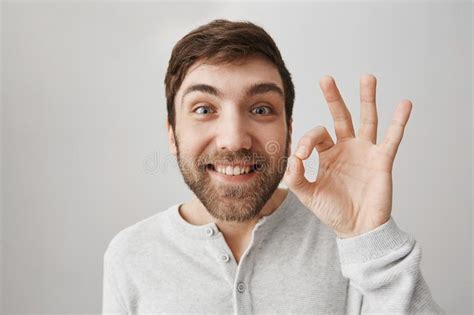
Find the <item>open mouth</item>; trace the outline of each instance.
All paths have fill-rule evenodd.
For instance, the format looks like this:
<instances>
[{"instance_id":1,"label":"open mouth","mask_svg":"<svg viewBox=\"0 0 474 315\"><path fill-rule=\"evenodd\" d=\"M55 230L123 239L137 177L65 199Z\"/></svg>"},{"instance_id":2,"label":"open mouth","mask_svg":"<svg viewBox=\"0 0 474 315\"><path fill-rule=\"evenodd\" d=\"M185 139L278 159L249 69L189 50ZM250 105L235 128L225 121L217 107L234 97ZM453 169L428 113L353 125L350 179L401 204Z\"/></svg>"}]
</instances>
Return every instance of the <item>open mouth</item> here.
<instances>
[{"instance_id":1,"label":"open mouth","mask_svg":"<svg viewBox=\"0 0 474 315\"><path fill-rule=\"evenodd\" d=\"M259 164L245 165L240 166L222 165L207 164L206 166L206 170L208 171L212 171L220 173L225 175L232 176L236 176L248 174L260 171L263 167Z\"/></svg>"}]
</instances>

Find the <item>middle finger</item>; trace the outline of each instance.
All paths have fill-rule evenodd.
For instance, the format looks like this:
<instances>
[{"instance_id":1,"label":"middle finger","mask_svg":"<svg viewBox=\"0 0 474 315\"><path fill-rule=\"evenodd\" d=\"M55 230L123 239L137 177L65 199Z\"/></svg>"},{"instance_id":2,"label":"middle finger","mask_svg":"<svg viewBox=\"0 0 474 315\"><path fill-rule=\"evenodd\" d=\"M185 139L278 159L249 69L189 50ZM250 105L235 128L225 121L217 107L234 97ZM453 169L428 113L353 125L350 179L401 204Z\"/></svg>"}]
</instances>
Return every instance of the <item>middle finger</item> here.
<instances>
[{"instance_id":1,"label":"middle finger","mask_svg":"<svg viewBox=\"0 0 474 315\"><path fill-rule=\"evenodd\" d=\"M345 104L333 78L329 76L324 76L320 81L320 86L323 93L327 102L334 121L337 140L342 140L346 138L355 138L355 132L353 127L351 115Z\"/></svg>"}]
</instances>

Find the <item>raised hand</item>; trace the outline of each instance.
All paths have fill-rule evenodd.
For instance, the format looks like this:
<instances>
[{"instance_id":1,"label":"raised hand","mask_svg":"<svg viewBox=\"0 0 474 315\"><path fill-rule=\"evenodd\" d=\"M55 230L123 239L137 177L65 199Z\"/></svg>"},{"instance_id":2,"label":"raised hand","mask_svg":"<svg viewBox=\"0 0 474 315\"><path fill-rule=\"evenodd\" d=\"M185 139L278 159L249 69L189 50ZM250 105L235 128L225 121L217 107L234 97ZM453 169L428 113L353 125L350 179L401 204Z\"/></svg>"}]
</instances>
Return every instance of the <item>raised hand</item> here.
<instances>
[{"instance_id":1,"label":"raised hand","mask_svg":"<svg viewBox=\"0 0 474 315\"><path fill-rule=\"evenodd\" d=\"M387 222L390 218L392 205L392 169L395 157L411 112L412 104L409 100L402 100L397 107L382 143L376 144L378 120L376 106L376 78L371 75L365 75L360 78L361 124L357 137L355 134L351 116L332 77L326 76L320 80L320 86L327 102L334 121L337 143L335 144L325 127L318 126L309 131L300 139L295 152L289 159L288 166L283 180L305 206L312 210L321 221L333 229L339 238L353 237L369 231ZM315 148L319 155L319 167L316 181L310 182L304 176L305 171L303 161L309 157Z\"/></svg>"}]
</instances>

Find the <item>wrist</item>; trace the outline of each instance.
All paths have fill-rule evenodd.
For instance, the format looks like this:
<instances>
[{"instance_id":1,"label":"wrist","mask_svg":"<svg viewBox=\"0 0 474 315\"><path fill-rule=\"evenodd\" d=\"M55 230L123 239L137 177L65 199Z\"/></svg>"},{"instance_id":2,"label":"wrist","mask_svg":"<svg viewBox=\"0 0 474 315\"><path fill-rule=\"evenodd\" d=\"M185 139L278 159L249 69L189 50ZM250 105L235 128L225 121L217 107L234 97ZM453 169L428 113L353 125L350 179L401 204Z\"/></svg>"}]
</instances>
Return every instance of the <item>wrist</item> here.
<instances>
[{"instance_id":1,"label":"wrist","mask_svg":"<svg viewBox=\"0 0 474 315\"><path fill-rule=\"evenodd\" d=\"M361 226L357 226L351 231L340 232L335 230L335 232L336 236L340 239L346 239L356 237L370 232L376 229L385 224L389 221L390 217L380 222L373 222Z\"/></svg>"}]
</instances>

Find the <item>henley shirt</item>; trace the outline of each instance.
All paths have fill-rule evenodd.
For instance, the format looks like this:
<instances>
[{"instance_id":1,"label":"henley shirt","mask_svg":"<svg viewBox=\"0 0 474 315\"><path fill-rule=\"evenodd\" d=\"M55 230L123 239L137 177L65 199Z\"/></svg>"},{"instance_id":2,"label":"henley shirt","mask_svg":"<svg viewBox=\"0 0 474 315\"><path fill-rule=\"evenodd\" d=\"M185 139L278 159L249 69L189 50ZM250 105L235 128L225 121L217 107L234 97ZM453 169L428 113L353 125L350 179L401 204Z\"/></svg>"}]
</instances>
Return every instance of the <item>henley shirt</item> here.
<instances>
[{"instance_id":1,"label":"henley shirt","mask_svg":"<svg viewBox=\"0 0 474 315\"><path fill-rule=\"evenodd\" d=\"M371 231L351 238L341 239L328 227L319 220L313 212L304 206L292 192L288 191L287 196L274 212L259 219L252 232L251 240L238 265L217 224L193 225L184 220L179 211L180 204L175 204L167 209L122 230L110 241L104 255L103 294L102 314L150 314L163 313L236 314L301 313L320 314L358 314L362 313L383 314L445 314L434 300L420 270L421 248L413 237L399 229L392 217L384 224Z\"/></svg>"}]
</instances>

